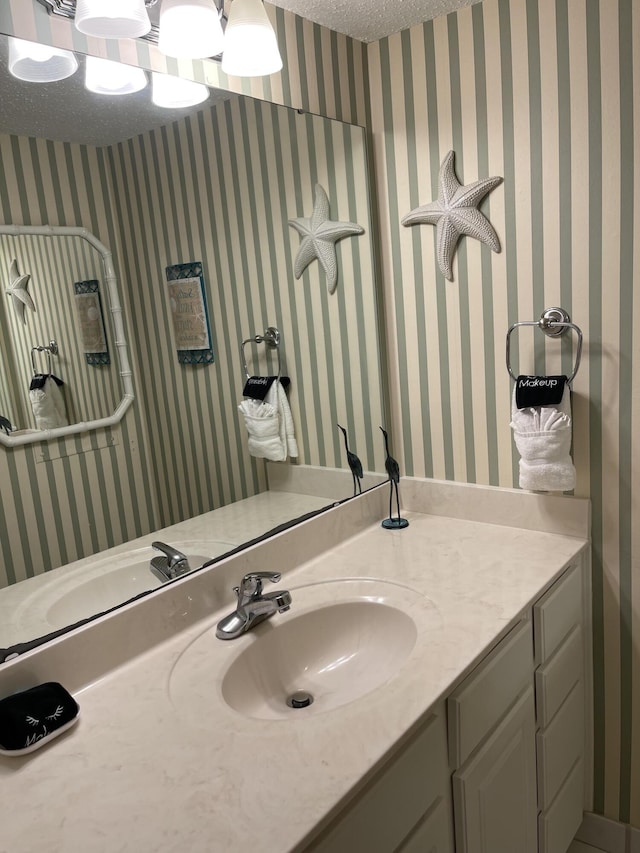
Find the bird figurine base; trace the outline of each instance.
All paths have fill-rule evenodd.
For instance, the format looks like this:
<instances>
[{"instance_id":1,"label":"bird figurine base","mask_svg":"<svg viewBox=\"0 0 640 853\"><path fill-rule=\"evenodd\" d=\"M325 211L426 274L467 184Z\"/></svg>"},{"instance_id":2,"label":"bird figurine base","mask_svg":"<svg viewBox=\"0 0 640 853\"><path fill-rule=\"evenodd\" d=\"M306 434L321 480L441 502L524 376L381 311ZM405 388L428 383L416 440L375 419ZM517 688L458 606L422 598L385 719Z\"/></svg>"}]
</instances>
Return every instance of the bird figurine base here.
<instances>
[{"instance_id":1,"label":"bird figurine base","mask_svg":"<svg viewBox=\"0 0 640 853\"><path fill-rule=\"evenodd\" d=\"M407 519L399 517L400 518L386 518L381 522L381 526L386 529L392 529L394 530L403 529L409 526L409 522Z\"/></svg>"}]
</instances>

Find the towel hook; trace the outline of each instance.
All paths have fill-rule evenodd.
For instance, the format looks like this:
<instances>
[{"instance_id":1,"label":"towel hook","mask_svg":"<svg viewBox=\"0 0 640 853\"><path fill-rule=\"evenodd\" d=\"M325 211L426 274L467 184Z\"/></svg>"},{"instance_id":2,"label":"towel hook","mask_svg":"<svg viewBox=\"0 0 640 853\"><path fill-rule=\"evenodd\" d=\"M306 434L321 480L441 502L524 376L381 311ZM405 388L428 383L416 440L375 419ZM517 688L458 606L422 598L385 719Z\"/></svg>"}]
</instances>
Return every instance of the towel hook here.
<instances>
[{"instance_id":1,"label":"towel hook","mask_svg":"<svg viewBox=\"0 0 640 853\"><path fill-rule=\"evenodd\" d=\"M508 329L506 337L506 365L510 376L515 382L517 378L512 369L510 358L510 336L515 329L522 326L536 326L549 337L557 338L565 334L568 329L575 331L577 336L577 344L575 365L571 374L567 379L570 385L579 369L581 359L583 334L580 328L572 322L568 313L560 307L552 307L544 310L538 321L523 321L515 323Z\"/></svg>"},{"instance_id":2,"label":"towel hook","mask_svg":"<svg viewBox=\"0 0 640 853\"><path fill-rule=\"evenodd\" d=\"M278 355L278 380L281 375L281 359L279 345L280 347L281 336L279 330L275 327L269 326L262 335L257 335L241 342L241 356L246 378L249 380L250 376L244 351L245 345L249 343L257 343L255 344L265 343L268 347L277 349Z\"/></svg>"}]
</instances>

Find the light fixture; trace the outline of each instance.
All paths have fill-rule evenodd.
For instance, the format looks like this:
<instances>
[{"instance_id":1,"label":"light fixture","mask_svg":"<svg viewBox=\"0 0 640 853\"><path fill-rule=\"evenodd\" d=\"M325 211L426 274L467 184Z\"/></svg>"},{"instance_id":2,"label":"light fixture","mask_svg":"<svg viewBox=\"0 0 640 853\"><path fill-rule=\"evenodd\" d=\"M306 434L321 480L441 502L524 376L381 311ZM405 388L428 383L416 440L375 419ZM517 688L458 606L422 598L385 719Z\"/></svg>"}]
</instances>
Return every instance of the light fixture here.
<instances>
[{"instance_id":1,"label":"light fixture","mask_svg":"<svg viewBox=\"0 0 640 853\"><path fill-rule=\"evenodd\" d=\"M224 50L224 37L219 12L212 0L163 0L160 13L159 34L158 46L161 52L169 56L179 58L206 58L216 56Z\"/></svg>"},{"instance_id":2,"label":"light fixture","mask_svg":"<svg viewBox=\"0 0 640 853\"><path fill-rule=\"evenodd\" d=\"M45 45L10 37L9 42L9 61L8 65L10 73L17 78L29 82L55 82L71 76L78 69L78 61L72 52L58 49Z\"/></svg>"},{"instance_id":3,"label":"light fixture","mask_svg":"<svg viewBox=\"0 0 640 853\"><path fill-rule=\"evenodd\" d=\"M126 95L142 90L147 84L148 80L143 69L104 59L91 56L86 56L85 85L87 89L97 94L116 95Z\"/></svg>"},{"instance_id":4,"label":"light fixture","mask_svg":"<svg viewBox=\"0 0 640 853\"><path fill-rule=\"evenodd\" d=\"M144 0L76 0L75 25L78 30L86 35L107 39L112 38L138 38L148 33L152 27L147 11Z\"/></svg>"},{"instance_id":5,"label":"light fixture","mask_svg":"<svg viewBox=\"0 0 640 853\"><path fill-rule=\"evenodd\" d=\"M156 72L152 72L152 101L158 106L166 108L182 108L196 105L206 100L210 94L206 85L185 79Z\"/></svg>"},{"instance_id":6,"label":"light fixture","mask_svg":"<svg viewBox=\"0 0 640 853\"><path fill-rule=\"evenodd\" d=\"M278 48L276 36L263 4L262 0L233 0L225 33L225 44L222 62L222 70L227 74L233 76L263 76L272 74L281 70L283 64Z\"/></svg>"}]
</instances>

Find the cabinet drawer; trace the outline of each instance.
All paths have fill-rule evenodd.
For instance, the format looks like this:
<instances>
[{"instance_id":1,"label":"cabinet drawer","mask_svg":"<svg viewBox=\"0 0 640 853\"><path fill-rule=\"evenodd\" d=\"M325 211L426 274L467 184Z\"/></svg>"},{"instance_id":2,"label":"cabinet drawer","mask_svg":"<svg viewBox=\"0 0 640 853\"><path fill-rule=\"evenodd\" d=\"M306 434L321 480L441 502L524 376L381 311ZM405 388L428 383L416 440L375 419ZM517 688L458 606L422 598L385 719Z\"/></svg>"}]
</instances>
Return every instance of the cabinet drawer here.
<instances>
[{"instance_id":1,"label":"cabinet drawer","mask_svg":"<svg viewBox=\"0 0 640 853\"><path fill-rule=\"evenodd\" d=\"M535 679L537 720L540 727L546 727L550 722L577 681L581 679L583 675L584 650L582 629L577 625L547 662L536 670Z\"/></svg>"},{"instance_id":2,"label":"cabinet drawer","mask_svg":"<svg viewBox=\"0 0 640 853\"><path fill-rule=\"evenodd\" d=\"M536 734L536 743L538 766L538 804L541 811L549 807L576 761L584 755L584 691L583 682L579 681L574 687L566 700L548 727Z\"/></svg>"},{"instance_id":3,"label":"cabinet drawer","mask_svg":"<svg viewBox=\"0 0 640 853\"><path fill-rule=\"evenodd\" d=\"M539 853L566 853L583 819L583 806L584 768L583 761L579 760L573 768L568 779L562 787L551 807L545 812L541 813L538 818Z\"/></svg>"},{"instance_id":4,"label":"cabinet drawer","mask_svg":"<svg viewBox=\"0 0 640 853\"><path fill-rule=\"evenodd\" d=\"M439 797L435 804L414 829L406 840L398 847L397 853L454 853L451 820L451 812L449 804L444 798Z\"/></svg>"},{"instance_id":5,"label":"cabinet drawer","mask_svg":"<svg viewBox=\"0 0 640 853\"><path fill-rule=\"evenodd\" d=\"M536 664L542 664L548 659L573 627L582 622L583 597L582 592L582 572L580 566L576 566L566 572L533 607L535 654Z\"/></svg>"},{"instance_id":6,"label":"cabinet drawer","mask_svg":"<svg viewBox=\"0 0 640 853\"><path fill-rule=\"evenodd\" d=\"M456 853L537 853L537 824L535 747L534 742L535 730L533 690L530 685L509 711L499 725L463 767L453 774L453 789Z\"/></svg>"},{"instance_id":7,"label":"cabinet drawer","mask_svg":"<svg viewBox=\"0 0 640 853\"><path fill-rule=\"evenodd\" d=\"M314 853L352 853L356 850L365 850L369 853L387 853L398 848L439 797L448 790L449 784L446 750L446 729L443 713L432 716L424 727L379 774L320 837L305 849Z\"/></svg>"},{"instance_id":8,"label":"cabinet drawer","mask_svg":"<svg viewBox=\"0 0 640 853\"><path fill-rule=\"evenodd\" d=\"M448 716L450 759L453 770L459 768L478 745L498 723L525 687L530 683L533 660L533 648L530 622L523 621L517 625L448 698Z\"/></svg>"}]
</instances>

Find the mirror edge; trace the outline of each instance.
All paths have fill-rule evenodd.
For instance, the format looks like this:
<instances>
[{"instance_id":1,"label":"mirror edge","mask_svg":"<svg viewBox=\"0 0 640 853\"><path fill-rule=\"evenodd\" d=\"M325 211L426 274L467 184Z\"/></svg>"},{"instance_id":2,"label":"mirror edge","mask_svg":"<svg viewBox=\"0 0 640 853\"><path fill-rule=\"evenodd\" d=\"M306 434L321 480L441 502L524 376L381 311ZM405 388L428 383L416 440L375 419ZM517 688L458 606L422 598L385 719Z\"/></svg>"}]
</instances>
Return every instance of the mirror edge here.
<instances>
[{"instance_id":1,"label":"mirror edge","mask_svg":"<svg viewBox=\"0 0 640 853\"><path fill-rule=\"evenodd\" d=\"M109 307L112 317L118 366L123 388L123 397L112 415L107 417L66 426L19 436L12 436L0 431L0 446L13 447L67 436L95 429L106 428L116 425L121 421L134 399L132 371L130 365L119 293L111 251L85 228L69 226L37 226L0 224L0 233L14 236L25 235L58 236L80 237L90 243L101 255L104 271L104 278L109 300Z\"/></svg>"}]
</instances>

